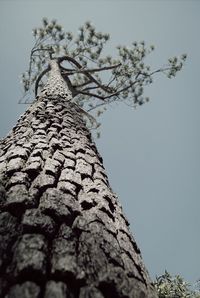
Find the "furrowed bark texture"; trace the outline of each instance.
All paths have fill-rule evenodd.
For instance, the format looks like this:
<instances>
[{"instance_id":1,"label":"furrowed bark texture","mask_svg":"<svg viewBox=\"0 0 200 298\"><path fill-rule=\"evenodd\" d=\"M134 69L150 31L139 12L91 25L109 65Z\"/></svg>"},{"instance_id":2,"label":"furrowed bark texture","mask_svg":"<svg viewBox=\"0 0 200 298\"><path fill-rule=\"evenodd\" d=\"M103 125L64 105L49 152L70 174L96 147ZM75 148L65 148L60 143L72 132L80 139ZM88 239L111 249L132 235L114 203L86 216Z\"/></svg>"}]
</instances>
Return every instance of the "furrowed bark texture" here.
<instances>
[{"instance_id":1,"label":"furrowed bark texture","mask_svg":"<svg viewBox=\"0 0 200 298\"><path fill-rule=\"evenodd\" d=\"M141 258L140 252L129 230L127 221L116 196L110 188L103 164L79 110L74 104L61 98L46 96L40 96L24 114L10 133L0 144L0 260L0 297L40 298L45 297L95 298L126 297L136 298L157 297Z\"/></svg>"}]
</instances>

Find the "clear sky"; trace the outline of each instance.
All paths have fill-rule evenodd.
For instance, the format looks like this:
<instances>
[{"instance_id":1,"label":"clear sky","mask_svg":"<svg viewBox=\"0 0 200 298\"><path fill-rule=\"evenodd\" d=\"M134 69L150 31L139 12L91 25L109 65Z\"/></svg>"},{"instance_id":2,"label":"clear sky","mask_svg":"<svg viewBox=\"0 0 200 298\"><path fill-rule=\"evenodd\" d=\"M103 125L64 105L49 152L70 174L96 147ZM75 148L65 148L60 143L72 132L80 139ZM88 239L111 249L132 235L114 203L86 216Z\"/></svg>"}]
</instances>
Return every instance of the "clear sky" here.
<instances>
[{"instance_id":1,"label":"clear sky","mask_svg":"<svg viewBox=\"0 0 200 298\"><path fill-rule=\"evenodd\" d=\"M3 138L8 133L27 106L17 104L22 94L22 89L20 85L20 74L27 69L30 51L33 44L31 29L40 25L42 17L55 18L62 24L65 29L74 32L87 20L91 20L100 31L111 33L111 39L109 53L114 52L114 46L120 45L130 45L132 41L138 41L145 40L148 45L154 44L156 49L147 61L154 67L163 66L169 57L185 53L189 54L186 65L176 78L170 80L159 74L153 86L146 88L146 95L151 97L151 101L135 111L124 105L117 105L109 109L102 118L101 139L96 142L103 159L112 188L118 195L131 225L131 229L142 252L143 258L152 278L163 273L165 269L174 274L180 274L186 279L193 283L200 278L200 238L199 234L200 220L199 214L200 206L200 160L199 156L200 148L199 134L200 120L199 114L200 108L199 88L200 84L200 41L199 37L200 23L200 1L184 0L180 1L166 0L149 1L119 0L84 0L80 1L10 0L0 0L0 65L1 73L0 88L1 92L0 103L0 137Z\"/></svg>"}]
</instances>

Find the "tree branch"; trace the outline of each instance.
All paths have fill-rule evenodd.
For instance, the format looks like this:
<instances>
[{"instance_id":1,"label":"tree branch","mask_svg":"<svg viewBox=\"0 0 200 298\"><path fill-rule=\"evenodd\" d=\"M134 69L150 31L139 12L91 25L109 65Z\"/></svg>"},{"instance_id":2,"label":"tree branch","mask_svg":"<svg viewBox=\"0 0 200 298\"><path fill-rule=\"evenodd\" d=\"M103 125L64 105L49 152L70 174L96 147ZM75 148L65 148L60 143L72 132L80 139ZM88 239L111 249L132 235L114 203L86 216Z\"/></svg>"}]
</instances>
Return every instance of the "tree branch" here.
<instances>
[{"instance_id":1,"label":"tree branch","mask_svg":"<svg viewBox=\"0 0 200 298\"><path fill-rule=\"evenodd\" d=\"M81 69L77 70L71 69L65 69L63 66L62 69L64 69L68 72L65 73L68 75L72 75L76 73L90 73L103 71L113 69L118 67L121 66L121 63L119 64L106 67L99 68L89 69Z\"/></svg>"},{"instance_id":2,"label":"tree branch","mask_svg":"<svg viewBox=\"0 0 200 298\"><path fill-rule=\"evenodd\" d=\"M85 89L81 90L82 91L92 90L95 89L100 88L97 86L90 86L92 87L83 88Z\"/></svg>"},{"instance_id":3,"label":"tree branch","mask_svg":"<svg viewBox=\"0 0 200 298\"><path fill-rule=\"evenodd\" d=\"M107 96L101 96L94 93L87 92L80 90L82 91L78 91L78 93L90 96L93 96L102 100L104 100L110 98L114 96L118 96L121 92L125 91L132 87L132 86L138 82L140 81L138 80L137 80L133 82L127 86Z\"/></svg>"},{"instance_id":4,"label":"tree branch","mask_svg":"<svg viewBox=\"0 0 200 298\"><path fill-rule=\"evenodd\" d=\"M38 89L39 83L43 76L49 71L50 71L50 66L48 66L43 72L42 70L42 74L41 72L37 79L35 83L35 96L37 96Z\"/></svg>"},{"instance_id":5,"label":"tree branch","mask_svg":"<svg viewBox=\"0 0 200 298\"><path fill-rule=\"evenodd\" d=\"M76 88L79 88L87 85L93 82L90 80L87 81L79 85L75 86L72 87Z\"/></svg>"},{"instance_id":6,"label":"tree branch","mask_svg":"<svg viewBox=\"0 0 200 298\"><path fill-rule=\"evenodd\" d=\"M58 61L59 65L62 61L66 60L73 63L79 70L82 70L82 68L81 64L77 62L74 58L68 56L65 56L58 58ZM86 72L83 73L92 81L100 88L104 91L108 93L110 93L110 90L97 81L91 74L86 71Z\"/></svg>"},{"instance_id":7,"label":"tree branch","mask_svg":"<svg viewBox=\"0 0 200 298\"><path fill-rule=\"evenodd\" d=\"M82 91L77 91L78 94L81 94L95 97L99 99L104 100L112 97L116 95L118 95L117 92L113 94L107 96L103 96L93 93Z\"/></svg>"},{"instance_id":8,"label":"tree branch","mask_svg":"<svg viewBox=\"0 0 200 298\"><path fill-rule=\"evenodd\" d=\"M72 93L72 97L76 96L78 93L78 92L74 87L72 84L70 79L69 79L67 75L62 75L67 84L69 88Z\"/></svg>"},{"instance_id":9,"label":"tree branch","mask_svg":"<svg viewBox=\"0 0 200 298\"><path fill-rule=\"evenodd\" d=\"M105 102L100 102L102 103L98 104L95 106L88 109L87 112L89 112L100 107L109 103L111 102L109 102L103 101Z\"/></svg>"}]
</instances>

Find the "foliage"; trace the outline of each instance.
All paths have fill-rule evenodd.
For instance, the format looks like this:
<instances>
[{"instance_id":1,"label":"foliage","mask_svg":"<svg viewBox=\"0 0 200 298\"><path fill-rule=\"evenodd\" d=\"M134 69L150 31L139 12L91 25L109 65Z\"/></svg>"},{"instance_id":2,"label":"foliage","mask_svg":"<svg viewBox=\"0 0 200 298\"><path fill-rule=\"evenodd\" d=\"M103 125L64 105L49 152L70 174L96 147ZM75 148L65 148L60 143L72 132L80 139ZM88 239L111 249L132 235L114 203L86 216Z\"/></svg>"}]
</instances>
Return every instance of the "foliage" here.
<instances>
[{"instance_id":1,"label":"foliage","mask_svg":"<svg viewBox=\"0 0 200 298\"><path fill-rule=\"evenodd\" d=\"M185 54L180 57L176 57L170 58L165 66L155 70L151 70L151 67L145 63L145 58L154 50L154 46L146 47L144 40L141 43L133 42L130 47L122 46L117 46L117 54L116 58L109 56L103 56L103 51L106 44L110 37L109 34L105 34L97 31L95 27L89 22L80 27L76 37L70 32L66 31L54 20L50 21L45 17L42 22L42 26L33 30L33 35L35 39L35 43L30 56L30 61L28 71L22 74L22 81L25 93L30 92L39 75L40 75L37 85L41 88L44 86L44 74L48 75L47 71L41 74L41 71L48 67L48 58L66 57L62 62L62 75L67 78L74 90L73 96L73 100L86 110L89 111L96 110L96 117L102 114L108 103L115 102L123 102L133 107L136 107L150 100L144 97L144 86L152 84L155 73L162 73L170 78L175 76L178 71L180 71L186 58Z\"/></svg>"},{"instance_id":2,"label":"foliage","mask_svg":"<svg viewBox=\"0 0 200 298\"><path fill-rule=\"evenodd\" d=\"M156 278L155 286L157 290L159 298L200 298L200 291L196 291L192 290L190 284L184 281L183 278L178 275L174 277L172 277L166 270L165 273L159 277Z\"/></svg>"}]
</instances>

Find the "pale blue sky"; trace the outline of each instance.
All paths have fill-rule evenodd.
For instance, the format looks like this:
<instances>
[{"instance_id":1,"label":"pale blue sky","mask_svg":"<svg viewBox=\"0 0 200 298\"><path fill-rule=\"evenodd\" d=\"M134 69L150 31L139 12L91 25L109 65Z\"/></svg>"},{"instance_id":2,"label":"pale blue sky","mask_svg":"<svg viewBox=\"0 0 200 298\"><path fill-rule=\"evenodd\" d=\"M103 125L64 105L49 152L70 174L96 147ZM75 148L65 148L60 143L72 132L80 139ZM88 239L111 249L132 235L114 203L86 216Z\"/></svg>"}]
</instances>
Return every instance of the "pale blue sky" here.
<instances>
[{"instance_id":1,"label":"pale blue sky","mask_svg":"<svg viewBox=\"0 0 200 298\"><path fill-rule=\"evenodd\" d=\"M200 181L199 177L200 167L199 117L200 103L199 95L200 77L200 43L199 39L200 19L200 1L184 0L180 1L166 0L149 1L113 0L51 1L39 0L31 1L9 0L5 1L0 0L0 38L1 42L0 53L1 78L0 83L1 92L0 105L0 137L4 137L16 122L21 113L25 110L26 106L17 104L22 94L19 79L21 73L27 68L30 50L33 44L31 30L40 24L42 17L55 18L61 23L66 30L75 31L87 20L91 20L100 31L111 33L109 52L112 53L115 45L123 44L128 45L133 41L145 40L147 44L153 44L157 47L155 51L149 58L147 62L156 67L161 66L167 61L168 57L185 53L189 54L186 65L174 80L170 80L163 76L158 76L154 84L146 89L146 94L152 99L149 103L135 110L131 109L124 105L113 106L102 118L101 139L96 143L103 158L112 188L117 193L131 224L131 229L142 251L143 258L152 278L163 273L165 269L174 274L180 274L189 281L193 282L200 278L200 239L199 235L200 219L199 215L200 205Z\"/></svg>"}]
</instances>

